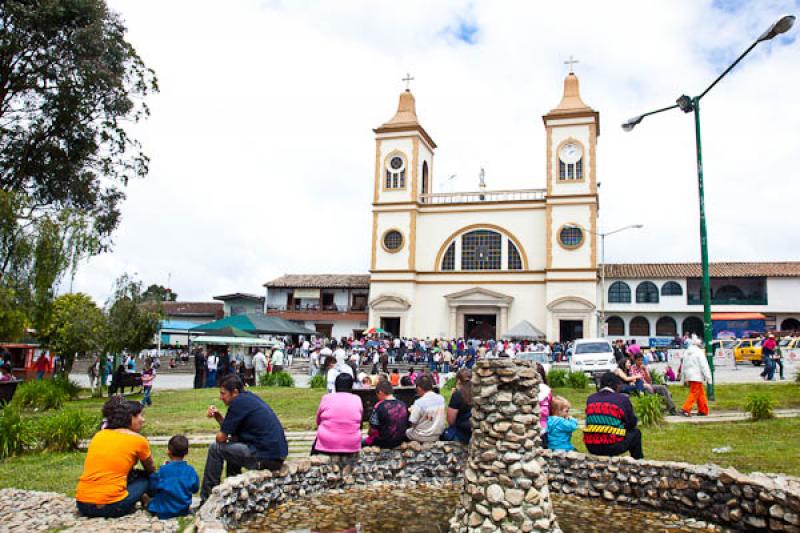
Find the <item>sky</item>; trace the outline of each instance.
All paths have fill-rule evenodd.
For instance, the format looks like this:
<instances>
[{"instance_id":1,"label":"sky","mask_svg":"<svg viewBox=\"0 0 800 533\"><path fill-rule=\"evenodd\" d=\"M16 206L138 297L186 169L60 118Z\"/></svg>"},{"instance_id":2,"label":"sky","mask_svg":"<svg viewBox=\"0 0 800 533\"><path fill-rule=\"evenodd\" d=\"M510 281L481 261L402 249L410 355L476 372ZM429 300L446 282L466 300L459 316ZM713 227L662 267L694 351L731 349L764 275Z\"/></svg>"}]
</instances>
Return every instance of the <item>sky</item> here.
<instances>
[{"instance_id":1,"label":"sky","mask_svg":"<svg viewBox=\"0 0 800 533\"><path fill-rule=\"evenodd\" d=\"M481 166L489 189L545 188L545 132L541 117L560 102L567 59L574 55L583 101L601 113L597 171L600 184L600 232L636 223L645 227L606 238L606 262L699 262L698 198L693 117L677 110L646 118L633 132L624 132L619 125L632 116L674 103L678 95L697 95L775 21L785 14L800 14L800 0L525 1L420 1L388 2L369 0L306 1L248 0L106 0L127 24L129 41L158 76L161 92L147 99L153 116L131 129L151 158L150 175L129 185L112 251L83 262L69 286L105 302L117 277L126 272L145 282L169 285L181 300L205 301L230 292L264 293L263 283L285 273L367 273L369 266L375 128L393 116L406 73L411 73L419 120L436 142L434 193L476 190ZM797 185L800 120L800 24L785 35L759 45L702 100L702 139L710 256L712 261L800 261Z\"/></svg>"}]
</instances>

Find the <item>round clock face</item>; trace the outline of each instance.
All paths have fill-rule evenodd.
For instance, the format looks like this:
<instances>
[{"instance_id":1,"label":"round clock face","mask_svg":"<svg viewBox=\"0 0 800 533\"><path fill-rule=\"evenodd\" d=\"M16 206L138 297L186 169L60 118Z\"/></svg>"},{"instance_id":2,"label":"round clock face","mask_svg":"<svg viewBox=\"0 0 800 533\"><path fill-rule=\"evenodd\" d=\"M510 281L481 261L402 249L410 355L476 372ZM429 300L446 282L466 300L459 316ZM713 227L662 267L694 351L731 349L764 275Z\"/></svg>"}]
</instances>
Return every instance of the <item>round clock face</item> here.
<instances>
[{"instance_id":1,"label":"round clock face","mask_svg":"<svg viewBox=\"0 0 800 533\"><path fill-rule=\"evenodd\" d=\"M393 169L396 170L400 169L403 165L403 159L399 157L395 157L391 159L390 164Z\"/></svg>"},{"instance_id":2,"label":"round clock face","mask_svg":"<svg viewBox=\"0 0 800 533\"><path fill-rule=\"evenodd\" d=\"M574 143L568 143L563 145L560 151L560 159L565 163L571 164L577 162L582 156L582 148L578 144Z\"/></svg>"}]
</instances>

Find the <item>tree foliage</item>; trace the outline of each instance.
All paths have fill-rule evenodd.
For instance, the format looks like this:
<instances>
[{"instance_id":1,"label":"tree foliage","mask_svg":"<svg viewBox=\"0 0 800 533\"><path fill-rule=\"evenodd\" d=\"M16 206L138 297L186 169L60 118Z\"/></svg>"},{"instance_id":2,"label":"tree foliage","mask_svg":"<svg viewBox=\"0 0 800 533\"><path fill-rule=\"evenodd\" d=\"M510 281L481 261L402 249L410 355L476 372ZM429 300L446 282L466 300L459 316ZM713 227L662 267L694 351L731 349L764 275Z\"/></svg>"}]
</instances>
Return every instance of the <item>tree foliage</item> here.
<instances>
[{"instance_id":1,"label":"tree foliage","mask_svg":"<svg viewBox=\"0 0 800 533\"><path fill-rule=\"evenodd\" d=\"M145 303L143 298L142 283L125 274L116 280L113 294L107 303L108 331L106 350L111 354L136 353L151 345L153 337L158 330L159 321L161 317L159 301L154 305Z\"/></svg>"},{"instance_id":2,"label":"tree foliage","mask_svg":"<svg viewBox=\"0 0 800 533\"><path fill-rule=\"evenodd\" d=\"M126 126L149 115L143 98L157 89L156 78L125 39L126 28L117 14L110 12L104 0L6 0L0 3L0 290L0 315L11 309L22 309L26 316L26 325L45 328L55 290L65 273L76 268L79 259L110 249L112 233L119 224L120 206L128 180L146 175L149 162L139 143L126 132Z\"/></svg>"},{"instance_id":3,"label":"tree foliage","mask_svg":"<svg viewBox=\"0 0 800 533\"><path fill-rule=\"evenodd\" d=\"M65 371L68 374L76 357L98 352L103 347L106 334L106 320L101 310L88 295L80 293L61 295L53 301L51 314L47 325L41 333L42 338L50 349L63 358Z\"/></svg>"},{"instance_id":4,"label":"tree foliage","mask_svg":"<svg viewBox=\"0 0 800 533\"><path fill-rule=\"evenodd\" d=\"M163 287L162 285L152 284L142 293L142 299L146 301L161 302L169 302L177 300L177 294L171 291L171 289Z\"/></svg>"}]
</instances>

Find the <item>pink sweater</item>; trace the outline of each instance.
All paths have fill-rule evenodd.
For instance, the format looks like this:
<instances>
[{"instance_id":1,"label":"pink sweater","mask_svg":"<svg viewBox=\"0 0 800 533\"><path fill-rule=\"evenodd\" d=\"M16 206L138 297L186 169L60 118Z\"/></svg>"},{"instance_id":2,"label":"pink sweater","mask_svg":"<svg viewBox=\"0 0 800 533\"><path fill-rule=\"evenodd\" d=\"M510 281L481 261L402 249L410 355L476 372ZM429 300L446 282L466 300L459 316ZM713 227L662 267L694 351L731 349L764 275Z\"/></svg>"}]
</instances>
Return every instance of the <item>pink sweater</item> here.
<instances>
[{"instance_id":1,"label":"pink sweater","mask_svg":"<svg viewBox=\"0 0 800 533\"><path fill-rule=\"evenodd\" d=\"M353 394L342 392L326 394L322 397L316 418L318 428L317 432L316 449L324 452L347 453L357 453L361 446L361 433L360 429L363 410L360 398Z\"/></svg>"}]
</instances>

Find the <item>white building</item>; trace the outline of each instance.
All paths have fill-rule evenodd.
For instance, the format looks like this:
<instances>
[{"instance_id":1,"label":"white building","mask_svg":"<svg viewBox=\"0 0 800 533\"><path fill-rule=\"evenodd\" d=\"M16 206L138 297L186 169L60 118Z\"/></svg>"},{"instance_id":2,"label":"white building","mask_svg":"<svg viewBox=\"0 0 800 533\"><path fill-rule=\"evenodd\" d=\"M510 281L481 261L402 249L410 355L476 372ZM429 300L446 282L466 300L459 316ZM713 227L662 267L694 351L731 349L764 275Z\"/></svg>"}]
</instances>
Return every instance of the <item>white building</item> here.
<instances>
[{"instance_id":1,"label":"white building","mask_svg":"<svg viewBox=\"0 0 800 533\"><path fill-rule=\"evenodd\" d=\"M650 338L669 338L686 333L703 334L703 309L701 291L701 268L699 263L663 264L610 264L605 267L606 290L605 311L608 335L617 338L634 338L646 345ZM800 331L800 262L775 262L771 263L714 263L710 264L712 316L715 329L746 329L746 321L763 321L764 331ZM599 291L598 302L603 295Z\"/></svg>"},{"instance_id":2,"label":"white building","mask_svg":"<svg viewBox=\"0 0 800 533\"><path fill-rule=\"evenodd\" d=\"M408 91L401 94L397 114L375 130L376 138L369 313L369 326L378 326L404 336L469 336L494 337L524 319L531 322L551 339L569 339L596 334L597 268L597 244L595 236L598 205L596 160L599 114L581 101L578 78L571 72L564 81L564 95L559 105L543 117L547 188L500 191L481 190L467 193L434 193L436 145L416 116L414 96ZM532 183L540 169L530 169Z\"/></svg>"}]
</instances>

